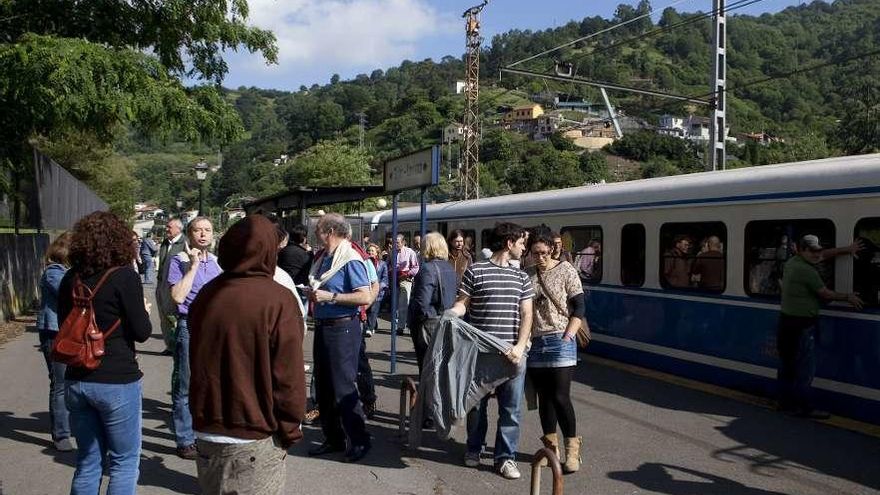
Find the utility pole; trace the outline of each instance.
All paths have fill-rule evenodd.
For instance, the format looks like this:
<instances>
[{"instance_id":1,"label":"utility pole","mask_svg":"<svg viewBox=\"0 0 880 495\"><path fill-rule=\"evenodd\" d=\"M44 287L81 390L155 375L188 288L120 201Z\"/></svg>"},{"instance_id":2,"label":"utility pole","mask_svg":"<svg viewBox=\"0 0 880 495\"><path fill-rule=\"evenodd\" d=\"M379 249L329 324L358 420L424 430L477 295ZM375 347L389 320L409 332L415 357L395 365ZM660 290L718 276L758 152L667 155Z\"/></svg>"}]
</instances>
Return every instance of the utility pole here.
<instances>
[{"instance_id":1,"label":"utility pole","mask_svg":"<svg viewBox=\"0 0 880 495\"><path fill-rule=\"evenodd\" d=\"M460 175L460 191L461 199L475 199L480 197L479 184L479 163L480 127L478 112L480 49L481 43L479 15L482 10L487 4L489 0L484 0L481 4L470 8L464 12L462 17L466 19L466 83L465 90L466 100L465 113L463 121L463 136L464 146L462 147L463 163Z\"/></svg>"},{"instance_id":2,"label":"utility pole","mask_svg":"<svg viewBox=\"0 0 880 495\"><path fill-rule=\"evenodd\" d=\"M714 24L713 42L714 46L714 57L712 65L712 74L710 80L710 88L714 91L713 110L710 115L710 124L709 128L710 138L708 151L708 170L722 170L726 169L726 90L726 0L713 0Z\"/></svg>"},{"instance_id":3,"label":"utility pole","mask_svg":"<svg viewBox=\"0 0 880 495\"><path fill-rule=\"evenodd\" d=\"M365 135L366 115L363 111L357 114L359 118L359 150L364 150Z\"/></svg>"}]
</instances>

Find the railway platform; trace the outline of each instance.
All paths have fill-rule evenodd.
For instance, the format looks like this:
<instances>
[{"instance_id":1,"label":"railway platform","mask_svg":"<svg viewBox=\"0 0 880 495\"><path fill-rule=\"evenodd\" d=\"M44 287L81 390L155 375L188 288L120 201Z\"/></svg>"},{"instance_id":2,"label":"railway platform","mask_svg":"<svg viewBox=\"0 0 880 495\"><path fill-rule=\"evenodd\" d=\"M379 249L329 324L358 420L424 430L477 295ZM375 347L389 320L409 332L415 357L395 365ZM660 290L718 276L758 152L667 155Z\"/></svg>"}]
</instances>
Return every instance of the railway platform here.
<instances>
[{"instance_id":1,"label":"railway platform","mask_svg":"<svg viewBox=\"0 0 880 495\"><path fill-rule=\"evenodd\" d=\"M764 495L880 494L880 437L875 429L847 423L848 428L778 414L764 401L592 357L587 352L579 364L572 390L580 434L584 435L584 463L580 472L564 477L564 494ZM398 436L398 408L401 377L415 374L415 358L408 335L399 339L398 375L389 375L390 337L385 322L385 329L367 341L379 396L377 415L369 424L375 447L359 464L344 464L341 457L309 458L305 451L322 438L318 426L305 426L305 439L291 449L288 457L286 494L443 495L483 493L524 494L530 493L529 462L541 445L537 411L524 411L518 461L524 478L508 482L492 472L489 457L478 470L462 466L464 432L458 428L454 441L441 442L428 431L419 450L409 450ZM34 329L0 347L0 495L43 495L68 493L76 454L55 452L51 447L47 407L48 380ZM199 493L194 462L176 458L173 439L169 430L171 357L162 356L158 324L154 337L139 349L139 359L144 375L144 427L139 494ZM542 493L550 493L551 480L549 470L543 476ZM490 411L489 444L494 437L494 411ZM306 358L311 358L311 332L306 340Z\"/></svg>"}]
</instances>

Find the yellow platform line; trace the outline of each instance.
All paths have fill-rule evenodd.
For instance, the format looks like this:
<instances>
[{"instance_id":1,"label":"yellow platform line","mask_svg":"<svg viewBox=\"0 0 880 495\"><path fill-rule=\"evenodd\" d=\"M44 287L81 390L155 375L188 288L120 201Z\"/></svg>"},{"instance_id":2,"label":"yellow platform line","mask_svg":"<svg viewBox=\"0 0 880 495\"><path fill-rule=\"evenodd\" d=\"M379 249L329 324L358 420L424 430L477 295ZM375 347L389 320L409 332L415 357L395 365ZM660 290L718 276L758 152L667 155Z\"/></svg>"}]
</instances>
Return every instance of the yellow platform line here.
<instances>
[{"instance_id":1,"label":"yellow platform line","mask_svg":"<svg viewBox=\"0 0 880 495\"><path fill-rule=\"evenodd\" d=\"M775 409L776 404L773 400L724 387L634 365L591 355L586 355L585 360L589 363L624 371L632 374L668 383L753 405L767 409ZM832 415L829 419L814 421L874 437L880 438L880 425L868 423L844 417Z\"/></svg>"}]
</instances>

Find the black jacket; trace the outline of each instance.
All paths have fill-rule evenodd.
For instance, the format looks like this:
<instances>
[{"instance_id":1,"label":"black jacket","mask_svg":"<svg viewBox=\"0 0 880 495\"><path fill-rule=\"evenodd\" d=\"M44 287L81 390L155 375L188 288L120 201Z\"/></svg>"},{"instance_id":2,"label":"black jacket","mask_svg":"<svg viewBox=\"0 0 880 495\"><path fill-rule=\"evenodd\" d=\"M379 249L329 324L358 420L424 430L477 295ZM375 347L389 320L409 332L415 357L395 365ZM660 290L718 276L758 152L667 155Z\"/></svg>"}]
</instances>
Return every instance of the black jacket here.
<instances>
[{"instance_id":1,"label":"black jacket","mask_svg":"<svg viewBox=\"0 0 880 495\"><path fill-rule=\"evenodd\" d=\"M143 377L135 358L134 342L144 343L150 337L152 330L149 316L145 309L142 285L139 275L130 267L121 267L109 276L92 301L96 323L100 329L105 330L112 326L117 319L121 319L121 324L105 341L105 353L98 368L93 370L68 366L65 376L66 380L106 383L132 383ZM58 310L59 322L63 322L72 309L72 290L76 273L72 268L63 278L59 289ZM101 272L83 279L84 283L92 289L104 273Z\"/></svg>"},{"instance_id":2,"label":"black jacket","mask_svg":"<svg viewBox=\"0 0 880 495\"><path fill-rule=\"evenodd\" d=\"M278 266L290 275L296 285L308 285L308 276L312 263L312 254L300 246L296 245L288 245L278 253Z\"/></svg>"}]
</instances>

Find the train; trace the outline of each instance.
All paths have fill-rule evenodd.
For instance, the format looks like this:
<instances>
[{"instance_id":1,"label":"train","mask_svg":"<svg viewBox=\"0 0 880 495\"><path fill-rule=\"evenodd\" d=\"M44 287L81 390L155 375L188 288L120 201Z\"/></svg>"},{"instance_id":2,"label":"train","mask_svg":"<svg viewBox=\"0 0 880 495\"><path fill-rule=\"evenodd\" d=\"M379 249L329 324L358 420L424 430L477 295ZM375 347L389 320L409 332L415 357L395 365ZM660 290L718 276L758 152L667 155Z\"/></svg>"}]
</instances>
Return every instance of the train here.
<instances>
[{"instance_id":1,"label":"train","mask_svg":"<svg viewBox=\"0 0 880 495\"><path fill-rule=\"evenodd\" d=\"M576 267L590 267L583 277L588 318L593 337L588 353L758 395L775 397L777 323L780 309L781 266L794 252L795 241L805 234L817 235L824 246L848 246L858 237L864 245L858 256L835 256L818 267L827 287L840 292L859 292L866 305L860 311L841 303L826 304L821 311L813 395L817 406L832 413L880 425L880 244L880 153L577 187L428 205L427 229L445 234L461 228L478 258L496 221L510 221L526 227L545 225L561 235ZM686 256L697 259L701 245L714 238L722 254L712 260L717 280L709 285L697 277L671 280L667 270L677 241L688 238L694 247ZM360 214L363 231L380 245L391 231L391 210ZM406 207L398 210L399 232L408 238L420 231L420 207Z\"/></svg>"}]
</instances>

